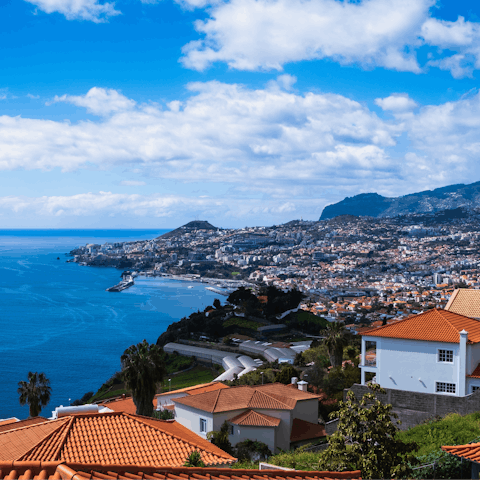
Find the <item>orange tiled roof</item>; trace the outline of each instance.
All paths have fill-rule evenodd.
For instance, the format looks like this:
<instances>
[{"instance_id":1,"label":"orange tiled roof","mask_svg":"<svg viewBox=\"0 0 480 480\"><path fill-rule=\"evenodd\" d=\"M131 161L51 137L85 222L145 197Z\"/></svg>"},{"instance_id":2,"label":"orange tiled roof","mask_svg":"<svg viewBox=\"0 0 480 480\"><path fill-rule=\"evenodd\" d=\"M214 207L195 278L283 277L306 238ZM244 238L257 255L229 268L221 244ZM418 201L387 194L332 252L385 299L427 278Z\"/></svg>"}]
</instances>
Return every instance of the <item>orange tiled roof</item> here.
<instances>
[{"instance_id":1,"label":"orange tiled roof","mask_svg":"<svg viewBox=\"0 0 480 480\"><path fill-rule=\"evenodd\" d=\"M325 427L322 425L316 424L296 418L293 419L291 432L290 439L291 442L294 442L319 438L326 436Z\"/></svg>"},{"instance_id":2,"label":"orange tiled roof","mask_svg":"<svg viewBox=\"0 0 480 480\"><path fill-rule=\"evenodd\" d=\"M295 407L297 400L318 398L317 396L306 392L302 392L297 389L289 388L282 384L270 384L261 386L242 386L225 389L214 392L208 392L190 397L184 397L173 400L175 404L183 404L197 409L214 413L246 408L278 409L279 410L291 410Z\"/></svg>"},{"instance_id":3,"label":"orange tiled roof","mask_svg":"<svg viewBox=\"0 0 480 480\"><path fill-rule=\"evenodd\" d=\"M480 443L473 443L471 444L462 445L454 446L443 446L441 447L444 451L460 458L464 458L468 460L480 463Z\"/></svg>"},{"instance_id":4,"label":"orange tiled roof","mask_svg":"<svg viewBox=\"0 0 480 480\"><path fill-rule=\"evenodd\" d=\"M8 425L14 423L18 422L19 420L17 418L13 417L10 418L2 420L0 420L0 426Z\"/></svg>"},{"instance_id":5,"label":"orange tiled roof","mask_svg":"<svg viewBox=\"0 0 480 480\"><path fill-rule=\"evenodd\" d=\"M228 420L229 422L237 425L248 426L260 426L275 427L279 425L281 420L277 418L256 412L252 410L248 410Z\"/></svg>"},{"instance_id":6,"label":"orange tiled roof","mask_svg":"<svg viewBox=\"0 0 480 480\"><path fill-rule=\"evenodd\" d=\"M121 412L131 414L136 414L136 407L133 401L133 397L127 397L125 398L117 398L106 401L99 405L109 408L115 412ZM155 397L153 401L154 408L156 408L157 404Z\"/></svg>"},{"instance_id":7,"label":"orange tiled roof","mask_svg":"<svg viewBox=\"0 0 480 480\"><path fill-rule=\"evenodd\" d=\"M20 478L24 480L69 480L73 479L110 480L150 479L155 480L197 480L201 479L218 480L289 480L293 479L298 480L356 479L361 480L361 474L360 470L347 472L276 470L259 470L212 468L162 467L154 466L144 467L135 465L125 466L107 464L103 465L95 464L79 464L59 462L5 462L0 462L0 480L8 480Z\"/></svg>"},{"instance_id":8,"label":"orange tiled roof","mask_svg":"<svg viewBox=\"0 0 480 480\"><path fill-rule=\"evenodd\" d=\"M451 296L444 310L446 310L469 317L480 318L480 290L470 289L456 289Z\"/></svg>"},{"instance_id":9,"label":"orange tiled roof","mask_svg":"<svg viewBox=\"0 0 480 480\"><path fill-rule=\"evenodd\" d=\"M199 450L205 464L210 465L233 463L235 459L214 445L173 421L164 421L129 414L113 412L98 414L73 415L35 425L0 433L0 460L19 461L62 461L78 463L89 463L127 465L152 465L181 466L193 450Z\"/></svg>"},{"instance_id":10,"label":"orange tiled roof","mask_svg":"<svg viewBox=\"0 0 480 480\"><path fill-rule=\"evenodd\" d=\"M40 417L34 417L28 418L24 420L20 420L15 422L9 423L4 423L0 424L0 432L15 429L26 426L45 422L48 419L38 416Z\"/></svg>"},{"instance_id":11,"label":"orange tiled roof","mask_svg":"<svg viewBox=\"0 0 480 480\"><path fill-rule=\"evenodd\" d=\"M426 312L403 319L389 325L384 326L361 333L362 335L378 337L397 338L454 343L459 343L459 334L464 328L468 333L468 343L476 343L480 342L480 321L448 311L440 309L433 309Z\"/></svg>"}]
</instances>

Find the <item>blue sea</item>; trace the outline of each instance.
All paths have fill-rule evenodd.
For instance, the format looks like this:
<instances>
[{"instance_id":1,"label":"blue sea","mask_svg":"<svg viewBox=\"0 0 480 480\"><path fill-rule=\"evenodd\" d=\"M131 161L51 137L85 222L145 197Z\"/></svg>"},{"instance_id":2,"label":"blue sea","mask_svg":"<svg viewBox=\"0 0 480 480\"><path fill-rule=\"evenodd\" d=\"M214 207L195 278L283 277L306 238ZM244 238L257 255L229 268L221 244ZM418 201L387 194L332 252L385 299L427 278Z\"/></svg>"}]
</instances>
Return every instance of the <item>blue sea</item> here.
<instances>
[{"instance_id":1,"label":"blue sea","mask_svg":"<svg viewBox=\"0 0 480 480\"><path fill-rule=\"evenodd\" d=\"M119 282L121 271L113 268L87 267L65 262L70 258L64 255L74 248L86 244L154 238L169 230L0 230L0 418L17 417L21 419L28 417L28 406L20 407L17 391L19 380L27 380L28 371L44 372L51 382L52 396L50 404L40 414L48 417L56 406L68 404L89 391L95 391L120 368L120 357L126 348L145 339L153 344L169 324L212 303L216 295L201 284L173 280L138 277L134 286L120 293L106 292L105 289Z\"/></svg>"}]
</instances>

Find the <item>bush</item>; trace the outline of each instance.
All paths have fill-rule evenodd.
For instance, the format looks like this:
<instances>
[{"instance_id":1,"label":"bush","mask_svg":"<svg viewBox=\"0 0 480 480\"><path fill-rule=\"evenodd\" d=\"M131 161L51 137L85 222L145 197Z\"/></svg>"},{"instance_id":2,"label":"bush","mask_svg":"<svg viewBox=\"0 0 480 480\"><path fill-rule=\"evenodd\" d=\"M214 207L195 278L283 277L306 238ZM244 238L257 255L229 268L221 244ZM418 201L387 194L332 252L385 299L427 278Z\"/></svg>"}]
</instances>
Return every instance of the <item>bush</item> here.
<instances>
[{"instance_id":1,"label":"bush","mask_svg":"<svg viewBox=\"0 0 480 480\"><path fill-rule=\"evenodd\" d=\"M250 462L253 460L257 461L259 460L263 460L271 456L272 454L268 447L265 443L248 439L244 441L237 444L235 448L235 455L239 461L246 461Z\"/></svg>"}]
</instances>

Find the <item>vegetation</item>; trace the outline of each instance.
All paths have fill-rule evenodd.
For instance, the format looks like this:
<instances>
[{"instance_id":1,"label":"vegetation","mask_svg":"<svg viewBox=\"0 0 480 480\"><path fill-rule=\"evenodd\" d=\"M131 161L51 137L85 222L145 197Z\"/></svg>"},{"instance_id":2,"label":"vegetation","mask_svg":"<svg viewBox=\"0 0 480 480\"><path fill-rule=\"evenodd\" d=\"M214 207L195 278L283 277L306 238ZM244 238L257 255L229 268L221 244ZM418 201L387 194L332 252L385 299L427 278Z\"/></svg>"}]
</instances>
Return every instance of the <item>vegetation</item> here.
<instances>
[{"instance_id":1,"label":"vegetation","mask_svg":"<svg viewBox=\"0 0 480 480\"><path fill-rule=\"evenodd\" d=\"M201 455L199 451L195 450L191 452L183 466L188 467L205 467L205 465L201 458Z\"/></svg>"},{"instance_id":2,"label":"vegetation","mask_svg":"<svg viewBox=\"0 0 480 480\"><path fill-rule=\"evenodd\" d=\"M345 471L350 470L361 470L363 478L404 478L410 474L410 468L407 461L414 458L409 454L416 448L414 443L406 443L397 436L399 421L395 424L392 418L399 418L396 414L392 413L392 404L383 405L376 397L375 393L386 393L378 384L368 383L372 393L366 393L358 403L352 390L348 392L346 402L339 402L340 408L338 412L339 423L336 432L329 437L329 446L320 457L319 468L325 470Z\"/></svg>"},{"instance_id":3,"label":"vegetation","mask_svg":"<svg viewBox=\"0 0 480 480\"><path fill-rule=\"evenodd\" d=\"M122 369L122 373L126 388L131 391L137 415L152 416L153 412L153 399L155 395L158 384L162 381L165 374L165 366L162 349L153 344L149 345L145 339L143 342L129 347L121 357Z\"/></svg>"},{"instance_id":4,"label":"vegetation","mask_svg":"<svg viewBox=\"0 0 480 480\"><path fill-rule=\"evenodd\" d=\"M324 343L327 349L331 365L334 367L342 365L343 355L343 350L349 343L351 335L341 322L330 322L326 329Z\"/></svg>"},{"instance_id":5,"label":"vegetation","mask_svg":"<svg viewBox=\"0 0 480 480\"><path fill-rule=\"evenodd\" d=\"M313 471L318 470L322 454L317 452L309 452L305 451L306 445L295 450L288 452L283 452L269 458L269 463L283 467L299 470ZM328 470L332 470L330 467Z\"/></svg>"},{"instance_id":6,"label":"vegetation","mask_svg":"<svg viewBox=\"0 0 480 480\"><path fill-rule=\"evenodd\" d=\"M50 402L51 392L50 382L47 378L44 373L28 372L28 381L22 381L18 382L18 387L17 391L20 396L19 399L21 405L29 404L29 416L34 417L38 416L43 408Z\"/></svg>"},{"instance_id":7,"label":"vegetation","mask_svg":"<svg viewBox=\"0 0 480 480\"><path fill-rule=\"evenodd\" d=\"M299 373L293 366L286 364L279 369L267 368L260 368L254 371L248 373L232 381L226 382L229 385L256 385L272 383L276 382L290 385L292 377L299 377Z\"/></svg>"},{"instance_id":8,"label":"vegetation","mask_svg":"<svg viewBox=\"0 0 480 480\"><path fill-rule=\"evenodd\" d=\"M154 410L153 413L153 417L158 419L161 420L170 420L174 419L174 415L172 411L165 409L166 410L158 411Z\"/></svg>"},{"instance_id":9,"label":"vegetation","mask_svg":"<svg viewBox=\"0 0 480 480\"><path fill-rule=\"evenodd\" d=\"M232 446L229 440L229 425L226 420L222 425L219 431L212 431L207 433L207 438L215 445L227 453L232 454Z\"/></svg>"},{"instance_id":10,"label":"vegetation","mask_svg":"<svg viewBox=\"0 0 480 480\"><path fill-rule=\"evenodd\" d=\"M246 461L251 462L253 459L257 461L260 460L264 460L272 455L272 453L266 444L262 442L248 439L244 441L236 444L234 453L239 461Z\"/></svg>"},{"instance_id":11,"label":"vegetation","mask_svg":"<svg viewBox=\"0 0 480 480\"><path fill-rule=\"evenodd\" d=\"M199 384L211 382L217 375L213 376L212 369L201 365L196 365L193 369L171 376L171 382L168 382L167 379L164 379L163 384L163 390L168 389L170 386L173 391L174 390L185 388Z\"/></svg>"},{"instance_id":12,"label":"vegetation","mask_svg":"<svg viewBox=\"0 0 480 480\"><path fill-rule=\"evenodd\" d=\"M240 317L232 317L223 323L223 327L225 328L235 326L239 327L243 329L248 329L252 330L257 331L259 325L257 322L253 321Z\"/></svg>"},{"instance_id":13,"label":"vegetation","mask_svg":"<svg viewBox=\"0 0 480 480\"><path fill-rule=\"evenodd\" d=\"M329 323L327 320L312 313L302 310L297 311L299 312L293 312L286 316L283 321L287 326L290 330L295 329L308 334L317 335L320 330L324 330ZM293 339L290 341L294 341Z\"/></svg>"}]
</instances>

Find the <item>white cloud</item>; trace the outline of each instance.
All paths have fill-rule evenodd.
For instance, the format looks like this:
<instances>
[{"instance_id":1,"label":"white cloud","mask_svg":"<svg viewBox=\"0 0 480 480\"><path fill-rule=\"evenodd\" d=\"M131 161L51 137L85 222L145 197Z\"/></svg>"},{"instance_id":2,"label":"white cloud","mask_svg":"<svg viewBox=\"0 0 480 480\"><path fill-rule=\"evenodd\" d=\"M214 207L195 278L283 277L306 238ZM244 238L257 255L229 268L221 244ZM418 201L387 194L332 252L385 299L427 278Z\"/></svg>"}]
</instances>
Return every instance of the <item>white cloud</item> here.
<instances>
[{"instance_id":1,"label":"white cloud","mask_svg":"<svg viewBox=\"0 0 480 480\"><path fill-rule=\"evenodd\" d=\"M114 3L104 2L106 3L99 3L98 0L24 0L36 6L41 10L47 13L52 13L57 12L64 15L69 20L83 20L92 21L96 23L100 23L106 21L109 17L121 14L121 12L115 9Z\"/></svg>"},{"instance_id":2,"label":"white cloud","mask_svg":"<svg viewBox=\"0 0 480 480\"><path fill-rule=\"evenodd\" d=\"M184 46L182 62L189 68L203 70L215 62L225 62L232 68L240 70L281 70L286 63L327 58L342 64L355 64L367 69L376 67L418 73L424 72L430 66L450 71L455 78L471 76L473 69L480 68L480 22L470 22L459 16L455 22L441 20L431 17L432 8L437 4L437 0L363 0L355 1L325 0L232 0L228 1L186 0L175 0L191 7L208 7L209 19L195 22L195 27L202 38L192 41ZM425 45L433 58L421 67L417 59L417 49Z\"/></svg>"},{"instance_id":3,"label":"white cloud","mask_svg":"<svg viewBox=\"0 0 480 480\"><path fill-rule=\"evenodd\" d=\"M397 112L404 112L412 110L418 106L418 104L406 94L393 94L388 97L384 98L379 98L375 99L375 104L384 110L388 111Z\"/></svg>"},{"instance_id":4,"label":"white cloud","mask_svg":"<svg viewBox=\"0 0 480 480\"><path fill-rule=\"evenodd\" d=\"M333 185L340 179L363 174L380 163L394 167L384 149L395 144L398 128L384 122L362 105L340 95L307 93L302 95L276 88L252 90L239 85L209 82L189 84L191 96L183 102L170 102L166 110L156 105L138 105L117 93L94 88L85 96L65 96L62 101L70 101L97 113L111 113L97 122L83 121L76 123L0 116L0 169L32 168L73 170L89 165L107 168L122 164L154 176L188 182L208 181L232 183L262 190L280 182L286 185L297 182L311 184L320 181ZM289 86L294 79L282 77L279 83Z\"/></svg>"},{"instance_id":5,"label":"white cloud","mask_svg":"<svg viewBox=\"0 0 480 480\"><path fill-rule=\"evenodd\" d=\"M83 96L70 96L72 95L55 96L54 101L49 103L63 102L70 103L77 106L86 108L90 113L101 116L109 115L114 112L118 112L130 110L135 107L135 102L122 95L117 90L93 87Z\"/></svg>"},{"instance_id":6,"label":"white cloud","mask_svg":"<svg viewBox=\"0 0 480 480\"><path fill-rule=\"evenodd\" d=\"M216 184L229 191L220 198L205 197L198 211L240 216L264 212L287 212L293 203L296 213L302 214L302 209L321 209L328 191L331 199L366 191L375 191L388 195L397 195L457 182L467 182L480 177L480 94L473 93L455 102L419 107L405 94L393 94L375 103L393 112L393 118L387 121L379 118L364 105L340 95L286 91L281 85L292 85L288 78L281 79L263 89L249 89L240 85L215 82L189 84L190 96L182 101L172 101L163 108L156 104L140 105L110 90L105 103L90 102L88 95L76 97L74 103L99 112L111 112L95 121L82 121L75 123L0 115L0 170L59 168L66 171L82 168L112 169L120 165L124 172L177 182L209 185L202 194ZM81 197L88 212L90 198L107 208L117 201L128 211L151 212L154 205L173 202L172 211L193 208L192 200L182 200L183 197L118 195L113 193ZM39 203L41 211L53 216L73 211L76 202L51 196L48 200L23 200L17 196L12 209ZM139 187L141 182L126 179L121 185ZM112 108L118 98L125 107Z\"/></svg>"},{"instance_id":7,"label":"white cloud","mask_svg":"<svg viewBox=\"0 0 480 480\"><path fill-rule=\"evenodd\" d=\"M129 180L125 180L120 182L120 185L125 186L142 186L146 185L146 182L142 181Z\"/></svg>"},{"instance_id":8,"label":"white cloud","mask_svg":"<svg viewBox=\"0 0 480 480\"><path fill-rule=\"evenodd\" d=\"M326 58L331 58L343 64L357 63L365 67L382 66L396 70L417 72L421 71L413 54L406 53L405 47L418 45L420 29L434 0L365 0L361 2L342 2L335 0L233 0L220 3L211 9L211 17L205 21L196 21L196 30L206 37L202 40L194 41L185 46L183 62L188 67L201 70L218 61L226 62L230 67L242 70L273 69L281 70L283 65L288 62Z\"/></svg>"}]
</instances>

